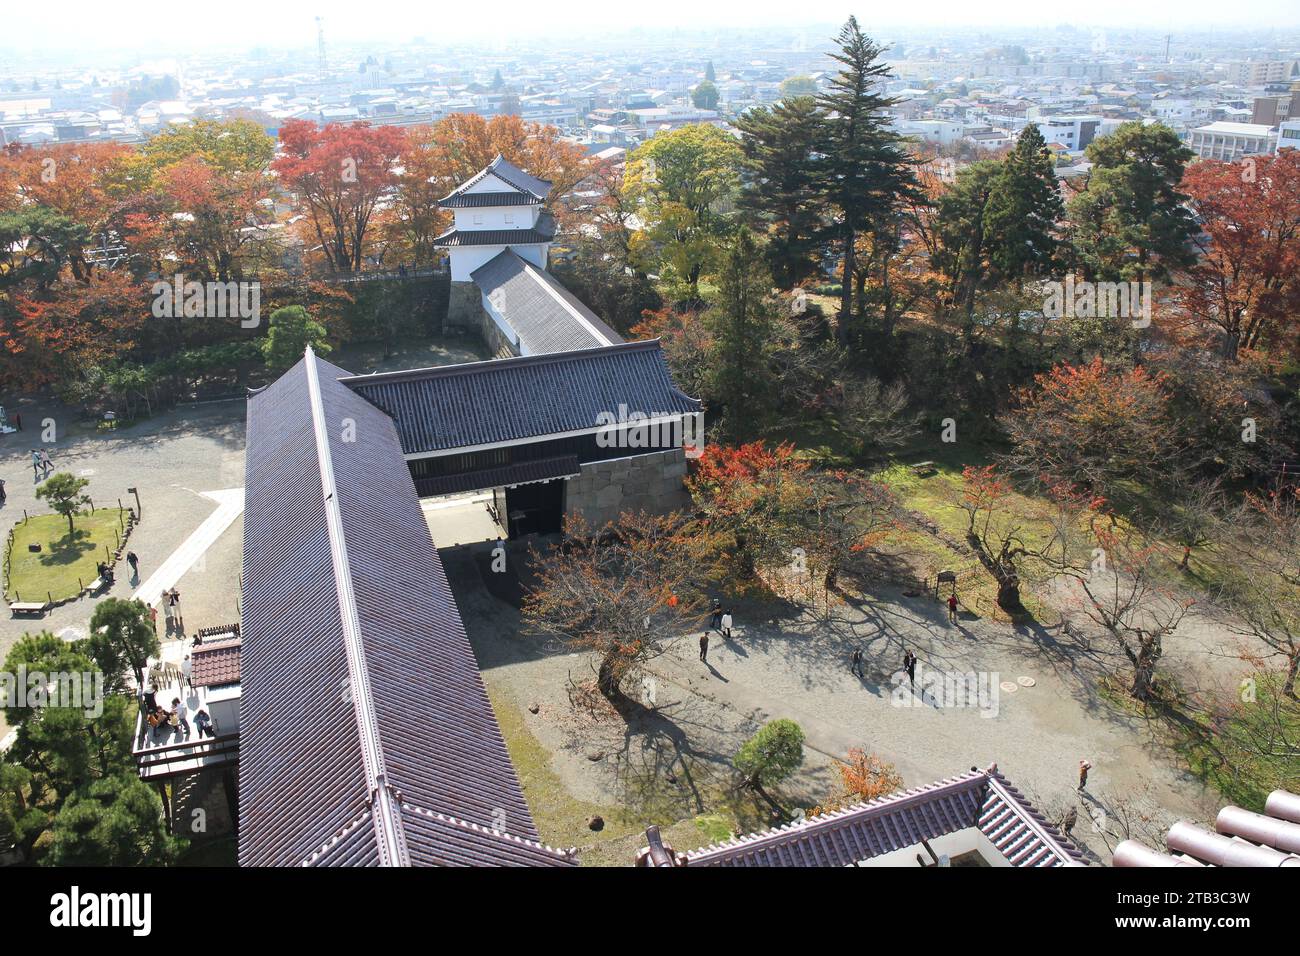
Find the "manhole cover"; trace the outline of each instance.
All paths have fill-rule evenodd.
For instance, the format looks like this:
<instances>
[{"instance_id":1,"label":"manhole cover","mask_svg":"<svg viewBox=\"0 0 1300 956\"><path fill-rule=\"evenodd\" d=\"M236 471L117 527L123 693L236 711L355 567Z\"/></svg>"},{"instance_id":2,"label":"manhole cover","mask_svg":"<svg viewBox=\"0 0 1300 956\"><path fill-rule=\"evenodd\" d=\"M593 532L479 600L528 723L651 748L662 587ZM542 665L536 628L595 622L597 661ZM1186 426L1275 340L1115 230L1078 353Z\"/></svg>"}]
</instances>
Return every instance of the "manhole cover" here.
<instances>
[{"instance_id":1,"label":"manhole cover","mask_svg":"<svg viewBox=\"0 0 1300 956\"><path fill-rule=\"evenodd\" d=\"M1021 686L1026 688L1035 686L1036 682L1034 678L1027 676L1021 676L1017 678L1017 683Z\"/></svg>"},{"instance_id":2,"label":"manhole cover","mask_svg":"<svg viewBox=\"0 0 1300 956\"><path fill-rule=\"evenodd\" d=\"M1020 688L1015 682L1005 681L999 685L1002 692L1007 693L1014 693Z\"/></svg>"}]
</instances>

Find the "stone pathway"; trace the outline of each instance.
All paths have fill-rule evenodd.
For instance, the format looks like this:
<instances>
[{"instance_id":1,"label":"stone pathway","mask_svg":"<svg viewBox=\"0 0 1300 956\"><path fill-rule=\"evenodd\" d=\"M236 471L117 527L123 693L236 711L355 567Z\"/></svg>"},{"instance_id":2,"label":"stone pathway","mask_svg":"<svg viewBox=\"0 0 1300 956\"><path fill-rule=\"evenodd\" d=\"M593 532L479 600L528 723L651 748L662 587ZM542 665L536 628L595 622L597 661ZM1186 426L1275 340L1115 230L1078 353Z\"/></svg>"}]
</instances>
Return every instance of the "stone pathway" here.
<instances>
[{"instance_id":1,"label":"stone pathway","mask_svg":"<svg viewBox=\"0 0 1300 956\"><path fill-rule=\"evenodd\" d=\"M244 510L244 488L202 492L201 496L217 502L218 507L154 572L131 596L148 604L157 604L163 591L171 589L189 569L202 559L207 550Z\"/></svg>"}]
</instances>

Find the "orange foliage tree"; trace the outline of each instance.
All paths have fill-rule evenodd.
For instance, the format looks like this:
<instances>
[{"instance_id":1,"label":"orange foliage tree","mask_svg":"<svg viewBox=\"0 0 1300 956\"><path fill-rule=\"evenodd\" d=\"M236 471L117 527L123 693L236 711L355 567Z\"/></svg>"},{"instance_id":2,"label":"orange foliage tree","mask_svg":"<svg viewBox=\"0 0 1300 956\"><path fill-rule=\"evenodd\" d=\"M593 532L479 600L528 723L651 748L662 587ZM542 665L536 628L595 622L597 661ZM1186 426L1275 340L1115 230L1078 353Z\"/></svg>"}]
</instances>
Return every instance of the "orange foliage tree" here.
<instances>
[{"instance_id":1,"label":"orange foliage tree","mask_svg":"<svg viewBox=\"0 0 1300 956\"><path fill-rule=\"evenodd\" d=\"M999 418L1014 447L1003 459L1007 469L1016 477L1037 483L1045 474L1051 480L1081 484L1094 491L1109 492L1119 480L1148 481L1181 451L1178 431L1168 412L1168 396L1163 387L1163 376L1141 368L1110 368L1097 356L1086 365L1061 364L1035 378L1034 386L1018 389L1016 406Z\"/></svg>"},{"instance_id":2,"label":"orange foliage tree","mask_svg":"<svg viewBox=\"0 0 1300 956\"><path fill-rule=\"evenodd\" d=\"M1176 326L1196 332L1214 330L1225 355L1235 359L1239 351L1283 345L1294 352L1300 344L1300 150L1289 149L1272 156L1252 156L1241 162L1202 161L1188 166L1181 184L1200 220L1197 263L1187 273L1187 282L1181 290Z\"/></svg>"},{"instance_id":3,"label":"orange foliage tree","mask_svg":"<svg viewBox=\"0 0 1300 956\"><path fill-rule=\"evenodd\" d=\"M359 272L370 249L367 243L372 218L398 182L396 170L406 144L406 132L396 127L372 127L367 124L330 124L321 129L311 121L290 120L279 130L284 153L271 165L307 216L312 234L318 242L331 273Z\"/></svg>"}]
</instances>

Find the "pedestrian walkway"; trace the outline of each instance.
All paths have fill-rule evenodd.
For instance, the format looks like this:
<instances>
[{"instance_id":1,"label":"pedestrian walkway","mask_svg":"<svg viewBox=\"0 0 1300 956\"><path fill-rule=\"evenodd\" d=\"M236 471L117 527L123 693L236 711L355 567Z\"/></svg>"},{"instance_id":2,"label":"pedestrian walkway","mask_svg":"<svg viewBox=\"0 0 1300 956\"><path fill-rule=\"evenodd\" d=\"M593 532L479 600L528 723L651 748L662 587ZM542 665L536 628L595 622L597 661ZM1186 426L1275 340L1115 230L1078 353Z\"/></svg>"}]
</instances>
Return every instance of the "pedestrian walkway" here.
<instances>
[{"instance_id":1,"label":"pedestrian walkway","mask_svg":"<svg viewBox=\"0 0 1300 956\"><path fill-rule=\"evenodd\" d=\"M202 496L217 502L218 507L155 571L136 591L131 597L149 604L157 604L163 591L171 589L244 510L244 488L215 491L201 492Z\"/></svg>"}]
</instances>

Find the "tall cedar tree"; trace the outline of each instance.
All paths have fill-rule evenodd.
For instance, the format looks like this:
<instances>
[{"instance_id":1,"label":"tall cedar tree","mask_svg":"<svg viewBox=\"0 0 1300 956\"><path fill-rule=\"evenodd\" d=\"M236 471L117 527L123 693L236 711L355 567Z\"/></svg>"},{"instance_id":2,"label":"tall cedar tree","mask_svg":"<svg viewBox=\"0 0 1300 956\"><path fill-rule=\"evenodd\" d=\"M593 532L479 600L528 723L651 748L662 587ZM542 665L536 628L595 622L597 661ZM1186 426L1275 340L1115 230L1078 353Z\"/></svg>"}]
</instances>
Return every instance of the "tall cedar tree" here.
<instances>
[{"instance_id":1,"label":"tall cedar tree","mask_svg":"<svg viewBox=\"0 0 1300 956\"><path fill-rule=\"evenodd\" d=\"M1006 158L985 212L985 232L994 240L990 249L990 262L1005 277L1012 280L1028 276L1042 275L1050 271L1057 252L1056 225L1064 213L1051 155L1037 125L1029 124L1021 133L1014 148Z\"/></svg>"},{"instance_id":2,"label":"tall cedar tree","mask_svg":"<svg viewBox=\"0 0 1300 956\"><path fill-rule=\"evenodd\" d=\"M856 240L858 233L896 217L901 204L918 192L917 178L901 137L894 133L885 111L894 101L876 92L879 82L888 75L887 65L876 61L883 49L863 34L855 17L850 17L836 38L841 51L830 55L844 67L829 83L829 90L816 99L829 116L821 152L824 157L822 183L827 201L837 209L828 233L839 246L843 256L839 335L846 342L851 311Z\"/></svg>"},{"instance_id":3,"label":"tall cedar tree","mask_svg":"<svg viewBox=\"0 0 1300 956\"><path fill-rule=\"evenodd\" d=\"M1094 165L1085 190L1070 199L1069 212L1073 227L1074 253L1087 279L1098 281L1165 281L1173 269L1189 267L1195 260L1190 243L1197 227L1187 205L1188 197L1178 190L1185 165L1192 155L1171 129L1161 124L1147 126L1135 121L1121 125L1115 132L1091 142L1085 155Z\"/></svg>"},{"instance_id":4,"label":"tall cedar tree","mask_svg":"<svg viewBox=\"0 0 1300 956\"><path fill-rule=\"evenodd\" d=\"M825 113L811 96L794 96L772 106L753 109L736 122L743 134L747 187L741 196L740 205L772 224L768 252L774 280L780 288L792 288L817 270L813 254L822 217L817 156L825 124Z\"/></svg>"},{"instance_id":5,"label":"tall cedar tree","mask_svg":"<svg viewBox=\"0 0 1300 956\"><path fill-rule=\"evenodd\" d=\"M770 294L771 280L763 264L760 250L749 231L742 229L726 253L718 279L719 295L714 308L705 316L706 326L712 334L714 354L708 392L717 397L726 410L725 431L736 437L743 437L761 423L779 396L775 374L770 362L771 351L777 344L777 318Z\"/></svg>"}]
</instances>

